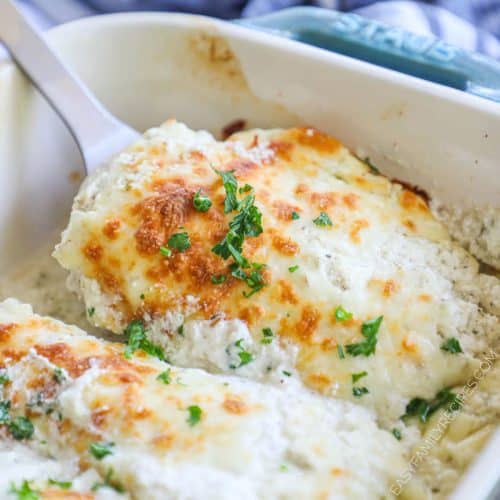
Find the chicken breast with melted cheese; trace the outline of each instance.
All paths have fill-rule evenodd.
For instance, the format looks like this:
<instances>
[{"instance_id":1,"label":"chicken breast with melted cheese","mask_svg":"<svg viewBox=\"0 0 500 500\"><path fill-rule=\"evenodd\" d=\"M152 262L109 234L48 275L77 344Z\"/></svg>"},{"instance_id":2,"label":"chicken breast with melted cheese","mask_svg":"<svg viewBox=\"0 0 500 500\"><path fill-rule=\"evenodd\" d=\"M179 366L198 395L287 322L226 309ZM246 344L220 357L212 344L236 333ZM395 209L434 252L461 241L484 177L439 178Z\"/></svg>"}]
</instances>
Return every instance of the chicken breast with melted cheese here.
<instances>
[{"instance_id":1,"label":"chicken breast with melted cheese","mask_svg":"<svg viewBox=\"0 0 500 500\"><path fill-rule=\"evenodd\" d=\"M0 422L0 431L5 439L18 439L33 447L45 444L46 453L59 458L76 453L81 471L93 466L102 475L101 483L139 499L330 498L386 498L391 481L403 467L402 448L390 433L378 428L370 411L347 402L327 399L305 390L292 378L280 388L264 385L239 377L208 374L200 370L176 368L147 354L143 344L138 350L96 339L78 329L48 318L34 315L30 307L10 299L0 304L0 365L5 381L0 390L2 404L7 406L6 418Z\"/></svg>"},{"instance_id":2,"label":"chicken breast with melted cheese","mask_svg":"<svg viewBox=\"0 0 500 500\"><path fill-rule=\"evenodd\" d=\"M195 132L172 120L145 133L144 137L84 182L75 200L70 221L54 254L60 264L71 272L70 286L84 298L91 322L121 335L133 320L142 324L150 340L161 347L173 363L262 379L283 379L288 374L300 377L306 385L324 394L351 399L376 409L380 418L387 423L400 417L411 398L432 398L443 389L462 382L479 362L473 356L485 350L498 329L498 320L478 306L478 265L468 254L452 243L445 228L433 217L424 198L386 178L353 156L335 139L312 128L241 132L220 143L206 132Z\"/></svg>"}]
</instances>

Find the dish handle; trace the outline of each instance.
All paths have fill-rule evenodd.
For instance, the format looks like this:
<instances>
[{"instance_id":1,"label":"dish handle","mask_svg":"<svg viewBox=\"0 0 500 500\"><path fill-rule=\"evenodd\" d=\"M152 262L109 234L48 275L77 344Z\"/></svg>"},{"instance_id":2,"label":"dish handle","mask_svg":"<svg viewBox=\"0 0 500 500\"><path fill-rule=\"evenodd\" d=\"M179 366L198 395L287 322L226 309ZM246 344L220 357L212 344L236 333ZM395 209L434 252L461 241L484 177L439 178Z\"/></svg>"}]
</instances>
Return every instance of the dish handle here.
<instances>
[{"instance_id":1,"label":"dish handle","mask_svg":"<svg viewBox=\"0 0 500 500\"><path fill-rule=\"evenodd\" d=\"M442 40L413 33L353 14L313 7L295 7L259 17L237 21L239 24L269 32L391 69L413 76L451 87L495 101L500 102L500 63L489 57L476 53L471 53L450 44Z\"/></svg>"}]
</instances>

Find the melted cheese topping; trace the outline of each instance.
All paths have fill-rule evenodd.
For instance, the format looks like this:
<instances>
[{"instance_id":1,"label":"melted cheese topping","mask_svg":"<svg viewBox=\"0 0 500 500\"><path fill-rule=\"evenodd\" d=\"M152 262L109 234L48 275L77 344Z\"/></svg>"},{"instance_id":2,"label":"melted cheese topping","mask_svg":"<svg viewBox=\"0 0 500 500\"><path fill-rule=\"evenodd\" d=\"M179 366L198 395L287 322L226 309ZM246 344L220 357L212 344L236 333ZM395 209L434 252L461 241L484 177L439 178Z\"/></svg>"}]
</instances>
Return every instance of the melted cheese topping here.
<instances>
[{"instance_id":1,"label":"melted cheese topping","mask_svg":"<svg viewBox=\"0 0 500 500\"><path fill-rule=\"evenodd\" d=\"M72 271L71 285L94 313L89 319L97 325L121 334L131 320L140 318L147 323L149 336L164 347L173 363L232 373L238 354L235 344L240 338L255 360L236 370L238 374L256 378L282 378L283 369L297 374L306 385L324 394L352 399L375 409L386 424L398 418L412 397L432 398L440 389L463 382L477 363L471 355L486 347L488 331L482 330L473 338L468 327L482 315L475 300L458 288L465 275L470 283L477 281L477 264L468 254L452 244L444 227L434 218L423 198L378 174L349 153L337 140L311 128L243 132L219 143L205 132L193 132L175 121L146 132L145 137L85 181L74 203L70 222L54 255L63 267ZM228 272L228 263L210 250L224 237L234 213L224 214L225 191L215 169L234 172L240 186L252 185L262 215L263 234L246 238L242 253L251 261L266 264L264 275L266 287L248 299L243 294L249 287ZM363 341L361 323L383 315L375 355L340 358L339 347ZM192 245L186 252L175 251L166 259L160 252L174 232L187 231ZM439 348L450 336L458 338L466 353L455 357ZM353 394L352 374L363 371L369 373L361 382L370 392L360 398ZM200 190L212 200L213 205L205 214L194 209L193 196ZM338 321L333 314L339 305L353 314L352 320ZM312 222L323 212L329 216L332 226L320 226ZM263 328L271 328L275 335L271 344L262 344ZM217 286L210 279L221 274L228 278ZM184 323L183 336L176 333ZM496 319L493 331L499 331Z\"/></svg>"},{"instance_id":2,"label":"melted cheese topping","mask_svg":"<svg viewBox=\"0 0 500 500\"><path fill-rule=\"evenodd\" d=\"M28 416L35 426L34 441L46 440L54 455L61 456L69 452L78 454L80 468L94 466L103 477L112 468L111 484L125 488L135 499L196 498L230 499L279 498L378 498L386 495L391 480L403 466L401 446L390 433L378 429L373 416L368 411L347 402L328 400L304 390L292 381L279 388L263 385L237 377L216 376L194 369L175 368L141 353L125 360L123 345L110 343L86 335L83 331L54 320L34 315L29 307L12 300L0 303L0 367L6 370L11 381L2 387L2 398L11 402L11 416ZM87 451L94 442L113 443L110 454L98 461ZM190 408L195 406L201 410L199 421L189 422ZM166 384L157 378L164 370L169 370L170 383ZM55 380L55 368L62 370L64 380Z\"/></svg>"}]
</instances>

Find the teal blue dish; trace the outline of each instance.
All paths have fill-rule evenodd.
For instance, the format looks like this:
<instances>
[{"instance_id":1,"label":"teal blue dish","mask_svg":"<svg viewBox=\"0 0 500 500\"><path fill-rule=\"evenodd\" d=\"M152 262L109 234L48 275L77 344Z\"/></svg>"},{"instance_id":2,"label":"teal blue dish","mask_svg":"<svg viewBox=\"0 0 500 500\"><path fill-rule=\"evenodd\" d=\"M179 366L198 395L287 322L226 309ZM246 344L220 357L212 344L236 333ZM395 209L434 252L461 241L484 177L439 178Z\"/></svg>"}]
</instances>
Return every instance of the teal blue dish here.
<instances>
[{"instance_id":1,"label":"teal blue dish","mask_svg":"<svg viewBox=\"0 0 500 500\"><path fill-rule=\"evenodd\" d=\"M457 89L495 101L500 102L500 63L491 58L475 53L471 53L438 39L415 34L396 27L392 27L354 14L347 14L325 9L310 7L297 7L280 11L266 16L238 21L245 26L270 32L403 73Z\"/></svg>"}]
</instances>

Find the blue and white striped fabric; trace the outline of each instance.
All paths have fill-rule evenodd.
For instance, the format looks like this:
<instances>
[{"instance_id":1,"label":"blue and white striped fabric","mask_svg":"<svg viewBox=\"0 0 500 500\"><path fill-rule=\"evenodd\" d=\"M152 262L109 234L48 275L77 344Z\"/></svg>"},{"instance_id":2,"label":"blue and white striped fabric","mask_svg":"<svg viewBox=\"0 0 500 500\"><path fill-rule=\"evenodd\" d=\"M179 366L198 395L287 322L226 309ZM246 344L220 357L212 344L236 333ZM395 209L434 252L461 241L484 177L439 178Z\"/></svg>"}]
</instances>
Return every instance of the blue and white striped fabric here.
<instances>
[{"instance_id":1,"label":"blue and white striped fabric","mask_svg":"<svg viewBox=\"0 0 500 500\"><path fill-rule=\"evenodd\" d=\"M102 13L123 11L154 10L197 13L228 19L255 16L292 6L305 5L312 5L345 11L349 11L421 34L432 34L464 49L484 53L500 60L500 0L467 0L385 1L361 0L184 0L17 0L20 4L38 24L42 28L81 17Z\"/></svg>"}]
</instances>

